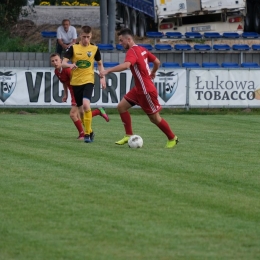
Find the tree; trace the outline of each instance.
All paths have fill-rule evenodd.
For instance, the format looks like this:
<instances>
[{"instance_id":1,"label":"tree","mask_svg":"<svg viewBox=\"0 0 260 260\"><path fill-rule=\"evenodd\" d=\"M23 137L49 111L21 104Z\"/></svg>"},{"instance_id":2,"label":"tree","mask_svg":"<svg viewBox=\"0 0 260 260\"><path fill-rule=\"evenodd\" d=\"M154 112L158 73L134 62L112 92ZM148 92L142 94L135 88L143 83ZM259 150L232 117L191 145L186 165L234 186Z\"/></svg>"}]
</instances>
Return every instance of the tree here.
<instances>
[{"instance_id":1,"label":"tree","mask_svg":"<svg viewBox=\"0 0 260 260\"><path fill-rule=\"evenodd\" d=\"M8 27L18 20L20 14L22 10L22 6L28 5L27 4L27 0L2 0L0 3L0 14L1 18L0 21L0 26L4 28Z\"/></svg>"}]
</instances>

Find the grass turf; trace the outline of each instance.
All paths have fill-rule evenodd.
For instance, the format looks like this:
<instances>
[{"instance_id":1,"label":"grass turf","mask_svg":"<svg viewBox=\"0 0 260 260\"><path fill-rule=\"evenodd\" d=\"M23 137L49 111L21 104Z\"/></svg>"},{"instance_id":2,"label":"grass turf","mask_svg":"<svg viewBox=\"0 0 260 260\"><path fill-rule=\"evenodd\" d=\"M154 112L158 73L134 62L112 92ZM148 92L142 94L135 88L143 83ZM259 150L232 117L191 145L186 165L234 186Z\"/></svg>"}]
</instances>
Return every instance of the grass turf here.
<instances>
[{"instance_id":1,"label":"grass turf","mask_svg":"<svg viewBox=\"0 0 260 260\"><path fill-rule=\"evenodd\" d=\"M260 191L259 162L260 146L258 140L260 120L259 115L163 115L179 137L180 142L175 149L164 149L166 138L143 114L136 114L132 117L134 132L144 138L144 147L140 149L131 149L126 146L118 146L113 143L124 136L123 127L118 115L112 113L111 120L108 124L100 117L93 118L93 125L96 136L94 143L89 144L76 140L77 132L68 115L60 114L32 114L0 114L0 151L1 157L0 180L0 259L243 259L259 259L260 251Z\"/></svg>"}]
</instances>

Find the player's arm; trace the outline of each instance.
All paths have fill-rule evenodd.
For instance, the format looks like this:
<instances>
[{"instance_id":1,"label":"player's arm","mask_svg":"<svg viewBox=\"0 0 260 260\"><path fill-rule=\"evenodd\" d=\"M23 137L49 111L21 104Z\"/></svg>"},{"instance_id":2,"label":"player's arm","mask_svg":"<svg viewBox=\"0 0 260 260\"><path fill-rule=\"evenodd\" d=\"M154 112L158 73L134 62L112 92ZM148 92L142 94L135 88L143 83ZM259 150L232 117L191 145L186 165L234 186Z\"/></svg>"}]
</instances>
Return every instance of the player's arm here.
<instances>
[{"instance_id":1,"label":"player's arm","mask_svg":"<svg viewBox=\"0 0 260 260\"><path fill-rule=\"evenodd\" d=\"M62 98L62 102L66 102L68 97L68 86L64 83L63 82L64 93Z\"/></svg>"},{"instance_id":2,"label":"player's arm","mask_svg":"<svg viewBox=\"0 0 260 260\"><path fill-rule=\"evenodd\" d=\"M69 63L69 62L73 55L73 46L70 46L68 50L66 52L63 58L62 63L62 67L65 68L76 69L77 67L75 63Z\"/></svg>"},{"instance_id":3,"label":"player's arm","mask_svg":"<svg viewBox=\"0 0 260 260\"><path fill-rule=\"evenodd\" d=\"M120 72L130 68L131 64L131 63L127 61L114 67L110 68L106 70L104 70L100 72L100 76L104 76L108 74L108 73L115 72Z\"/></svg>"},{"instance_id":4,"label":"player's arm","mask_svg":"<svg viewBox=\"0 0 260 260\"><path fill-rule=\"evenodd\" d=\"M100 72L104 70L103 63L101 59L101 54L98 48L97 49L94 59L96 60L98 67L98 69L100 77L100 82L102 89L105 89L106 87L106 81L104 76L101 76Z\"/></svg>"},{"instance_id":5,"label":"player's arm","mask_svg":"<svg viewBox=\"0 0 260 260\"><path fill-rule=\"evenodd\" d=\"M97 60L98 69L100 76L100 82L102 89L105 89L106 87L106 81L104 76L101 76L101 72L105 70L104 69L103 64L101 60L99 60L98 62Z\"/></svg>"},{"instance_id":6,"label":"player's arm","mask_svg":"<svg viewBox=\"0 0 260 260\"><path fill-rule=\"evenodd\" d=\"M156 71L159 69L160 65L160 60L154 55L150 52L147 52L147 54L148 62L152 62L153 63L153 67L151 71L150 76L153 80L154 79L156 75Z\"/></svg>"},{"instance_id":7,"label":"player's arm","mask_svg":"<svg viewBox=\"0 0 260 260\"><path fill-rule=\"evenodd\" d=\"M153 61L153 65L154 64L150 74L150 76L153 80L154 79L156 75L156 71L158 70L160 66L160 62L158 58L157 58Z\"/></svg>"}]
</instances>

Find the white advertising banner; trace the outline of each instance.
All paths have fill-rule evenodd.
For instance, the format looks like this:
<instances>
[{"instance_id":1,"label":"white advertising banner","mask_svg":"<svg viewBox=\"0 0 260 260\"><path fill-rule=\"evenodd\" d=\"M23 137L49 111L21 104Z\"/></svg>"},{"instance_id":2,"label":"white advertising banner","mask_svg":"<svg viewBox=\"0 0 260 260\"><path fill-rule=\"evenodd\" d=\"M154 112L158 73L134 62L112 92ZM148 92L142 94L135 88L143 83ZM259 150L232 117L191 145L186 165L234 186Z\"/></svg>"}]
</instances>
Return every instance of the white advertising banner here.
<instances>
[{"instance_id":1,"label":"white advertising banner","mask_svg":"<svg viewBox=\"0 0 260 260\"><path fill-rule=\"evenodd\" d=\"M260 107L260 83L259 78L260 70L256 69L232 69L228 70L224 69L204 70L200 69L195 69L189 71L189 78L188 82L189 86L189 105L192 107L208 107L212 106L223 107L231 106L236 107Z\"/></svg>"},{"instance_id":2,"label":"white advertising banner","mask_svg":"<svg viewBox=\"0 0 260 260\"><path fill-rule=\"evenodd\" d=\"M29 69L23 68L0 68L0 106L53 106L57 107L62 106L70 106L70 97L68 97L67 103L62 103L63 89L62 85L54 74L53 68L33 68ZM168 69L166 70L158 70L157 75L154 82L158 91L160 104L164 106L184 106L186 103L186 69ZM135 84L130 70L118 73L111 73L106 76L107 84L107 88L102 90L99 83L99 77L96 71L95 75L95 86L91 102L94 105L108 107L116 107L119 102L126 92Z\"/></svg>"}]
</instances>

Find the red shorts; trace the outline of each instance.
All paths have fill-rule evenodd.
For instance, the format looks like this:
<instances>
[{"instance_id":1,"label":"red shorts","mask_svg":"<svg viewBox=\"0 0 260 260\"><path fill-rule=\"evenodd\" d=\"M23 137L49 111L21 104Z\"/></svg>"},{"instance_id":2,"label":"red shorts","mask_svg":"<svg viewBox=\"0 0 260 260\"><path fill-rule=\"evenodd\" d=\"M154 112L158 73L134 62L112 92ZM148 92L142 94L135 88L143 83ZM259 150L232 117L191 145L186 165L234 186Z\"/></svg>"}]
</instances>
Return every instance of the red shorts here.
<instances>
[{"instance_id":1,"label":"red shorts","mask_svg":"<svg viewBox=\"0 0 260 260\"><path fill-rule=\"evenodd\" d=\"M158 100L158 93L156 89L153 91L146 94L141 93L137 93L137 89L138 88L134 87L124 96L125 99L132 104L133 103L140 106L144 111L147 115L151 115L156 113L160 111L162 108Z\"/></svg>"},{"instance_id":2,"label":"red shorts","mask_svg":"<svg viewBox=\"0 0 260 260\"><path fill-rule=\"evenodd\" d=\"M70 85L69 89L71 97L71 105L73 106L77 106L77 104L75 100L73 89Z\"/></svg>"}]
</instances>

